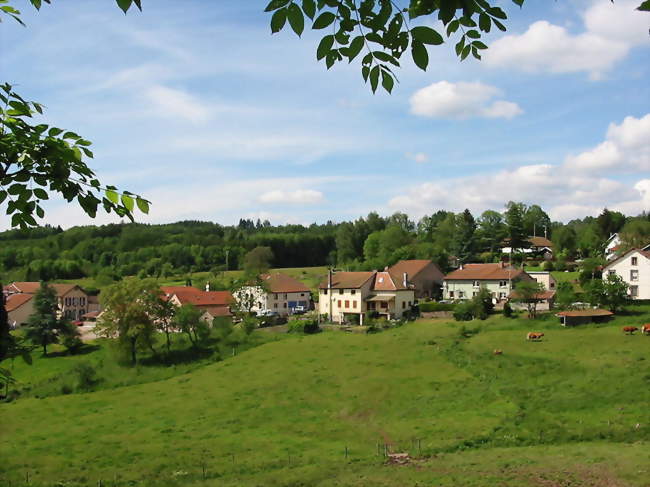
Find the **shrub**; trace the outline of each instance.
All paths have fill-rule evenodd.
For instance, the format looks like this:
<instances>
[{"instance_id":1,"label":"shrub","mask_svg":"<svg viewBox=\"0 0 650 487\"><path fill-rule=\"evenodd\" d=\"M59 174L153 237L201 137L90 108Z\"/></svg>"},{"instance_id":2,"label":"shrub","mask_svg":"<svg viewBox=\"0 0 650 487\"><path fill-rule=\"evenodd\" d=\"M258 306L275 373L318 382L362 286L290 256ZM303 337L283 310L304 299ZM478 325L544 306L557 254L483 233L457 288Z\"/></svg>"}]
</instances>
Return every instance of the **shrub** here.
<instances>
[{"instance_id":1,"label":"shrub","mask_svg":"<svg viewBox=\"0 0 650 487\"><path fill-rule=\"evenodd\" d=\"M298 319L289 321L288 326L288 333L296 333L313 334L319 332L320 330L317 320L300 320Z\"/></svg>"},{"instance_id":2,"label":"shrub","mask_svg":"<svg viewBox=\"0 0 650 487\"><path fill-rule=\"evenodd\" d=\"M513 313L513 310L509 302L507 302L504 304L503 311L504 316L509 318L512 317Z\"/></svg>"},{"instance_id":3,"label":"shrub","mask_svg":"<svg viewBox=\"0 0 650 487\"><path fill-rule=\"evenodd\" d=\"M72 366L71 372L75 379L77 389L84 391L90 390L95 385L99 382L96 369L93 365L87 362L80 362L73 367Z\"/></svg>"},{"instance_id":4,"label":"shrub","mask_svg":"<svg viewBox=\"0 0 650 487\"><path fill-rule=\"evenodd\" d=\"M471 301L466 301L458 304L455 308L453 314L455 321L471 321L474 317L474 303Z\"/></svg>"},{"instance_id":5,"label":"shrub","mask_svg":"<svg viewBox=\"0 0 650 487\"><path fill-rule=\"evenodd\" d=\"M455 306L454 304L450 303L423 302L425 303L419 303L418 307L419 307L420 312L427 312L448 311L453 311Z\"/></svg>"},{"instance_id":6,"label":"shrub","mask_svg":"<svg viewBox=\"0 0 650 487\"><path fill-rule=\"evenodd\" d=\"M542 268L545 271L553 271L555 268L554 263L551 261L547 261L543 263Z\"/></svg>"}]
</instances>

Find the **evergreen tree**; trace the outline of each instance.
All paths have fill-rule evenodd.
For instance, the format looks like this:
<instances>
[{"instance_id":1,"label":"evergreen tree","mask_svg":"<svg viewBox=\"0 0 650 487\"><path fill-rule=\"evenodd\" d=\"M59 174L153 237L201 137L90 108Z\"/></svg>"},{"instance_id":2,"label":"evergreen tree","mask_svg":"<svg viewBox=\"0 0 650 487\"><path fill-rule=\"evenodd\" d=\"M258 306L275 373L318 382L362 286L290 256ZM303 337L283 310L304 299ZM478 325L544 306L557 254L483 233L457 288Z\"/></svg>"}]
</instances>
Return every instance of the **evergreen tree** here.
<instances>
[{"instance_id":1,"label":"evergreen tree","mask_svg":"<svg viewBox=\"0 0 650 487\"><path fill-rule=\"evenodd\" d=\"M528 248L530 245L524 223L524 218L526 210L526 206L522 203L518 203L511 201L507 205L506 216L506 220L508 240L509 245L514 252L521 249Z\"/></svg>"},{"instance_id":2,"label":"evergreen tree","mask_svg":"<svg viewBox=\"0 0 650 487\"><path fill-rule=\"evenodd\" d=\"M26 329L26 337L36 345L41 346L43 350L43 355L47 355L47 346L51 344L58 343L60 334L65 330L65 321L58 318L58 300L55 289L42 281L39 289L33 297L34 312L28 319Z\"/></svg>"}]
</instances>

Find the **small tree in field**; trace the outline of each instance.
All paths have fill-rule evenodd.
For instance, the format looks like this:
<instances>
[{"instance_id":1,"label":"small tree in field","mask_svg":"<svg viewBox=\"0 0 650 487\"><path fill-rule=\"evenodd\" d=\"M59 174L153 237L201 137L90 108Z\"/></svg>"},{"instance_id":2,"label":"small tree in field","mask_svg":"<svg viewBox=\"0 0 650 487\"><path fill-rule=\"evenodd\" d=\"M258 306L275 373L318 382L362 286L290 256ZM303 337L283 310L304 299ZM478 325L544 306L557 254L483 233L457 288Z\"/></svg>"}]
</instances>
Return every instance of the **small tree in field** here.
<instances>
[{"instance_id":1,"label":"small tree in field","mask_svg":"<svg viewBox=\"0 0 650 487\"><path fill-rule=\"evenodd\" d=\"M614 313L620 310L628 298L628 286L619 275L608 275L606 280L600 280L596 279L590 282L586 287L586 293L588 301L595 306L601 306L605 307Z\"/></svg>"},{"instance_id":2,"label":"small tree in field","mask_svg":"<svg viewBox=\"0 0 650 487\"><path fill-rule=\"evenodd\" d=\"M55 290L44 282L41 282L40 288L36 293L33 298L34 313L29 316L26 328L26 337L36 345L41 346L43 350L43 355L47 355L47 346L59 342L60 336L68 331L65 320L58 318L58 299Z\"/></svg>"},{"instance_id":3,"label":"small tree in field","mask_svg":"<svg viewBox=\"0 0 650 487\"><path fill-rule=\"evenodd\" d=\"M176 309L172 322L173 326L180 330L188 336L192 345L196 348L208 338L209 334L209 325L205 321L201 319L203 312L198 308L191 304L185 304Z\"/></svg>"},{"instance_id":4,"label":"small tree in field","mask_svg":"<svg viewBox=\"0 0 650 487\"><path fill-rule=\"evenodd\" d=\"M540 301L539 294L543 292L544 288L542 284L535 281L520 281L515 286L515 296L514 301L526 304L528 314L528 318L535 318L536 316L537 305Z\"/></svg>"},{"instance_id":5,"label":"small tree in field","mask_svg":"<svg viewBox=\"0 0 650 487\"><path fill-rule=\"evenodd\" d=\"M559 283L557 289L555 300L557 306L561 309L569 309L577 299L577 297L572 284L569 282L564 281Z\"/></svg>"},{"instance_id":6,"label":"small tree in field","mask_svg":"<svg viewBox=\"0 0 650 487\"><path fill-rule=\"evenodd\" d=\"M130 277L108 287L101 294L102 303L105 310L101 320L97 324L95 328L97 333L106 337L117 338L120 345L129 351L132 365L137 363L137 347L153 349L153 339L156 328L155 321L157 316L156 312L162 299L162 293L156 282L151 280L142 280Z\"/></svg>"}]
</instances>

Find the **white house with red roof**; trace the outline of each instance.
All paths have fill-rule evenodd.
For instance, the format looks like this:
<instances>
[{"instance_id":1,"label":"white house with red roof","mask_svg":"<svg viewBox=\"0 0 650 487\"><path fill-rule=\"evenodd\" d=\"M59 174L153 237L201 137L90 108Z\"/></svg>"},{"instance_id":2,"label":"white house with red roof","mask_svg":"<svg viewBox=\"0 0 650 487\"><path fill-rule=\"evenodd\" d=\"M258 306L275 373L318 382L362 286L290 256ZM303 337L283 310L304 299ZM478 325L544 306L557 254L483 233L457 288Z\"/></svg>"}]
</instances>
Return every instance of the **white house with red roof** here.
<instances>
[{"instance_id":1,"label":"white house with red roof","mask_svg":"<svg viewBox=\"0 0 650 487\"><path fill-rule=\"evenodd\" d=\"M415 301L415 295L414 286L409 282L407 273L398 276L390 271L372 272L342 272L330 273L327 279L322 282L319 287L319 314L328 316L331 321L342 323L352 316L359 316L359 323L363 325L363 317L366 312L374 313L390 319L399 319L411 308Z\"/></svg>"},{"instance_id":2,"label":"white house with red roof","mask_svg":"<svg viewBox=\"0 0 650 487\"><path fill-rule=\"evenodd\" d=\"M458 269L445 276L443 291L443 298L447 300L460 300L469 299L478 294L481 287L486 287L491 293L494 299L498 301L504 301L508 299L517 281L522 280L533 281L534 279L523 270L501 263L477 263L463 265Z\"/></svg>"},{"instance_id":3,"label":"white house with red roof","mask_svg":"<svg viewBox=\"0 0 650 487\"><path fill-rule=\"evenodd\" d=\"M191 304L204 312L203 319L210 321L217 317L228 317L232 316L230 307L234 303L234 299L232 295L229 291L203 291L190 286L163 286L161 289L167 299L175 305L179 307L186 304Z\"/></svg>"},{"instance_id":4,"label":"white house with red roof","mask_svg":"<svg viewBox=\"0 0 650 487\"><path fill-rule=\"evenodd\" d=\"M240 308L246 311L257 312L273 311L284 317L299 310L304 311L309 310L311 305L311 294L309 288L300 281L283 273L275 272L260 275L258 282L235 291L234 296Z\"/></svg>"},{"instance_id":5,"label":"white house with red roof","mask_svg":"<svg viewBox=\"0 0 650 487\"><path fill-rule=\"evenodd\" d=\"M624 254L610 262L604 267L602 276L604 280L610 275L619 275L627 285L630 298L643 300L650 299L650 245L643 248L630 250Z\"/></svg>"}]
</instances>

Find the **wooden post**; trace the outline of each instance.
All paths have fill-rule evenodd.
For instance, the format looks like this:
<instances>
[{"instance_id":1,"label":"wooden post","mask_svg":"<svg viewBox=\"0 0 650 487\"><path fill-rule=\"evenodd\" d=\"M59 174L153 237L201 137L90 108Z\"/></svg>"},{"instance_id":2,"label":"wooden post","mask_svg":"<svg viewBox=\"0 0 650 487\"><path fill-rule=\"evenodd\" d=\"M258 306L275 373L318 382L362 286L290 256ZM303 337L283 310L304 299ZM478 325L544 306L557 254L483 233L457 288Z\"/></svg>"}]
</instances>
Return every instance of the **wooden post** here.
<instances>
[{"instance_id":1,"label":"wooden post","mask_svg":"<svg viewBox=\"0 0 650 487\"><path fill-rule=\"evenodd\" d=\"M421 439L416 440L418 441L418 455L421 456Z\"/></svg>"},{"instance_id":2,"label":"wooden post","mask_svg":"<svg viewBox=\"0 0 650 487\"><path fill-rule=\"evenodd\" d=\"M346 444L345 449L345 457L347 460L348 456L348 448Z\"/></svg>"}]
</instances>

